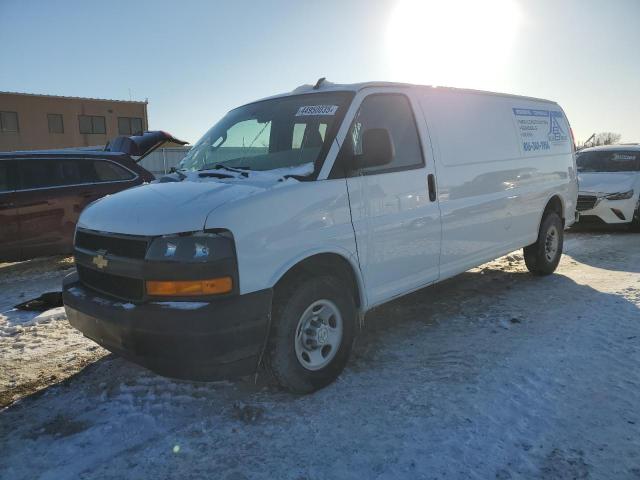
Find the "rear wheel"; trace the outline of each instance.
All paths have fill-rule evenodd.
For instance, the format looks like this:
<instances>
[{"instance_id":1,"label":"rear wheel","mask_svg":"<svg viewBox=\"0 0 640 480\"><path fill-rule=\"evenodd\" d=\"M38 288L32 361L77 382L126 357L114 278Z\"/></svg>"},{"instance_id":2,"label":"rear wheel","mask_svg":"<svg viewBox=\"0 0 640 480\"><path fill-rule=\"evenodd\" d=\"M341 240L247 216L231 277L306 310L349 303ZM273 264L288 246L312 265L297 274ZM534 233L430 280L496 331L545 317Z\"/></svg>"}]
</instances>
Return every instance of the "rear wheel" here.
<instances>
[{"instance_id":1,"label":"rear wheel","mask_svg":"<svg viewBox=\"0 0 640 480\"><path fill-rule=\"evenodd\" d=\"M546 214L542 220L538 236L536 243L523 248L525 263L530 272L536 275L547 275L553 273L557 267L561 257L563 248L563 233L564 235L563 223L560 217L557 213L552 211Z\"/></svg>"},{"instance_id":2,"label":"rear wheel","mask_svg":"<svg viewBox=\"0 0 640 480\"><path fill-rule=\"evenodd\" d=\"M630 230L633 232L640 232L640 201L639 199L637 207L634 213L632 221L630 225Z\"/></svg>"},{"instance_id":3,"label":"rear wheel","mask_svg":"<svg viewBox=\"0 0 640 480\"><path fill-rule=\"evenodd\" d=\"M356 311L354 300L338 279L330 276L299 277L278 289L273 307L272 328L265 356L265 364L282 387L294 393L310 393L331 383L342 371L347 362L353 342L356 326Z\"/></svg>"}]
</instances>

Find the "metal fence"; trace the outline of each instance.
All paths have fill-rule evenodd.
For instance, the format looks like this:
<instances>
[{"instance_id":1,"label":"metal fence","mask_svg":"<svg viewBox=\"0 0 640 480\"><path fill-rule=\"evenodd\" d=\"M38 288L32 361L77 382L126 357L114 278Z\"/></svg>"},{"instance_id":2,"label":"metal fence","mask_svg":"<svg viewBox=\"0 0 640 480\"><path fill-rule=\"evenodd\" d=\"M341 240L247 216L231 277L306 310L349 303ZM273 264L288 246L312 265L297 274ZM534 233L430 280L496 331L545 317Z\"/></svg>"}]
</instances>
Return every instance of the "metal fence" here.
<instances>
[{"instance_id":1,"label":"metal fence","mask_svg":"<svg viewBox=\"0 0 640 480\"><path fill-rule=\"evenodd\" d=\"M171 147L169 148L159 148L151 153L140 161L140 165L144 168L155 174L167 174L171 168L176 166L184 157L190 149L190 147Z\"/></svg>"}]
</instances>

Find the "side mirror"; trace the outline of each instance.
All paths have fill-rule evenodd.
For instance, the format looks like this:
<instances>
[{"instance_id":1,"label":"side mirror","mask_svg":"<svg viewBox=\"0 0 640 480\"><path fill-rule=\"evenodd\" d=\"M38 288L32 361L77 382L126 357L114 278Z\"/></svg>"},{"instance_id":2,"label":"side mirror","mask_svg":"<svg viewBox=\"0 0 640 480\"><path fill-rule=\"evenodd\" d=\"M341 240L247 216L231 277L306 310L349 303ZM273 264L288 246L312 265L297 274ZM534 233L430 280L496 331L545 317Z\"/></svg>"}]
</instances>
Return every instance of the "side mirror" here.
<instances>
[{"instance_id":1,"label":"side mirror","mask_svg":"<svg viewBox=\"0 0 640 480\"><path fill-rule=\"evenodd\" d=\"M395 155L395 150L392 139L388 130L384 128L373 128L364 131L362 139L362 154L354 156L354 167L358 169L389 164L393 159Z\"/></svg>"}]
</instances>

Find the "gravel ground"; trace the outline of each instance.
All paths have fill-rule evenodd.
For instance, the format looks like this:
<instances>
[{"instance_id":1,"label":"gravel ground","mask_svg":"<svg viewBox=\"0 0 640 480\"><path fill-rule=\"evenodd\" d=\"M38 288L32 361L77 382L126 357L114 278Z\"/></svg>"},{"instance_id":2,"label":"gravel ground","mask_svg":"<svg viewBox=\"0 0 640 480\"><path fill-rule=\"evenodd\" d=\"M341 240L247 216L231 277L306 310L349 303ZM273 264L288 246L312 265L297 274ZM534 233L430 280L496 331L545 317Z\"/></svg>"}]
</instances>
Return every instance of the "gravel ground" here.
<instances>
[{"instance_id":1,"label":"gravel ground","mask_svg":"<svg viewBox=\"0 0 640 480\"><path fill-rule=\"evenodd\" d=\"M179 382L163 378L106 353L73 331L60 310L35 317L10 311L0 316L0 387L6 403L39 389L0 411L0 478L15 479L125 479L129 478L316 479L584 478L639 479L640 471L640 236L631 233L569 233L559 272L540 279L527 274L518 252L370 312L348 367L336 383L313 395L301 397L277 391L265 376L220 383ZM5 308L18 302L22 288L37 290L62 274L48 267L21 276L23 288L0 279ZM35 377L35 384L21 388Z\"/></svg>"}]
</instances>

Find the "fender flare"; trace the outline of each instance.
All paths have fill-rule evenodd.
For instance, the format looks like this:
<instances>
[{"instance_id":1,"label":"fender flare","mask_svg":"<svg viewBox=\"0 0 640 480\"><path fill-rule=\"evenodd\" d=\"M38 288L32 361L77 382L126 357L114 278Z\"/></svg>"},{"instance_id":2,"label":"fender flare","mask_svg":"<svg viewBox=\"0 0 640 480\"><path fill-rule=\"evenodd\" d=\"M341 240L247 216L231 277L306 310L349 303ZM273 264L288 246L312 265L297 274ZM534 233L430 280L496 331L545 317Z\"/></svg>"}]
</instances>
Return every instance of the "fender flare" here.
<instances>
[{"instance_id":1,"label":"fender flare","mask_svg":"<svg viewBox=\"0 0 640 480\"><path fill-rule=\"evenodd\" d=\"M352 270L354 276L359 297L359 308L362 312L366 311L368 303L364 281L358 260L356 255L345 249L334 247L335 248L313 249L304 251L292 257L279 268L270 278L269 284L273 287L292 269L301 263L317 255L335 255L340 257L348 263Z\"/></svg>"}]
</instances>

